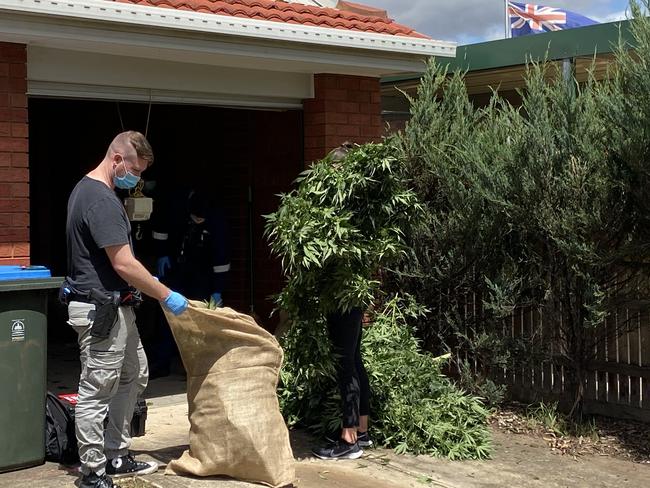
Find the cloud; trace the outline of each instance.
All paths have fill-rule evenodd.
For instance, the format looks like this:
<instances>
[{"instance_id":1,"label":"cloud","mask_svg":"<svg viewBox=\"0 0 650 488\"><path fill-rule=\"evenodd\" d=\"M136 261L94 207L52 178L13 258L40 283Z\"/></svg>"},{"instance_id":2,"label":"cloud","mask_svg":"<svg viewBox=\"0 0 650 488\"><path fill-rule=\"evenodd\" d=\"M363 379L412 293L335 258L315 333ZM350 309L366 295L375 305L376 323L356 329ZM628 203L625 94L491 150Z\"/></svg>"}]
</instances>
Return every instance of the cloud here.
<instances>
[{"instance_id":1,"label":"cloud","mask_svg":"<svg viewBox=\"0 0 650 488\"><path fill-rule=\"evenodd\" d=\"M456 41L460 43L475 42L503 37L505 29L505 2L498 0L466 0L462 2L455 0L365 0L366 4L386 9L392 18L436 39ZM570 10L600 21L613 21L625 17L626 0L543 0L539 3Z\"/></svg>"},{"instance_id":2,"label":"cloud","mask_svg":"<svg viewBox=\"0 0 650 488\"><path fill-rule=\"evenodd\" d=\"M618 11L599 16L592 16L593 20L604 23L607 22L611 22L628 19L631 15L627 9L625 10Z\"/></svg>"}]
</instances>

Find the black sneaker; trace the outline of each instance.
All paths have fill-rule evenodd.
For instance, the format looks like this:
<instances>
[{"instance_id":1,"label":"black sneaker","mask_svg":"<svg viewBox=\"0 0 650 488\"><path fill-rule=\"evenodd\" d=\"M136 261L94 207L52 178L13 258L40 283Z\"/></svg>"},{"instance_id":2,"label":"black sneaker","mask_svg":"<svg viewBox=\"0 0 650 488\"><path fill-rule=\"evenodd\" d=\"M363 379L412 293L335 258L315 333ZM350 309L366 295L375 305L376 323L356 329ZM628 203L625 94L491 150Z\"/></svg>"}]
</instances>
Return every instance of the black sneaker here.
<instances>
[{"instance_id":1,"label":"black sneaker","mask_svg":"<svg viewBox=\"0 0 650 488\"><path fill-rule=\"evenodd\" d=\"M363 452L358 443L350 444L341 439L336 442L325 447L312 449L312 452L315 456L321 459L356 459L362 456Z\"/></svg>"},{"instance_id":2,"label":"black sneaker","mask_svg":"<svg viewBox=\"0 0 650 488\"><path fill-rule=\"evenodd\" d=\"M79 488L112 488L115 486L112 481L110 477L105 474L99 476L94 473L92 473L83 476L80 483Z\"/></svg>"},{"instance_id":3,"label":"black sneaker","mask_svg":"<svg viewBox=\"0 0 650 488\"><path fill-rule=\"evenodd\" d=\"M361 448L373 446L373 442L369 435L367 431L362 433L361 432L357 432L357 442L358 444Z\"/></svg>"},{"instance_id":4,"label":"black sneaker","mask_svg":"<svg viewBox=\"0 0 650 488\"><path fill-rule=\"evenodd\" d=\"M148 462L150 463L136 461L131 454L109 460L106 465L106 472L110 475L116 478L127 476L142 475L152 474L158 470L158 465L154 462Z\"/></svg>"},{"instance_id":5,"label":"black sneaker","mask_svg":"<svg viewBox=\"0 0 650 488\"><path fill-rule=\"evenodd\" d=\"M373 442L369 436L368 431L364 432L357 432L357 442L361 448L365 448L373 446ZM341 431L340 429L336 431L325 436L325 440L328 442L333 443L337 442L340 438Z\"/></svg>"}]
</instances>

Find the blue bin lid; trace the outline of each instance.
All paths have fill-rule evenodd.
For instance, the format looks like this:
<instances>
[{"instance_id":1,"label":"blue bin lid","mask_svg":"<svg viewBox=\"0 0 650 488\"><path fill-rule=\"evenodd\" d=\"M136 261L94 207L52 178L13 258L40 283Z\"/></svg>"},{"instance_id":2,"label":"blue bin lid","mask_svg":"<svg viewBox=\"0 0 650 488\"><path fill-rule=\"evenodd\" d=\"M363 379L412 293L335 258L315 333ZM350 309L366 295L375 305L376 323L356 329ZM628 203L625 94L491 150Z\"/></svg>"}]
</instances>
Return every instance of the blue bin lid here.
<instances>
[{"instance_id":1,"label":"blue bin lid","mask_svg":"<svg viewBox=\"0 0 650 488\"><path fill-rule=\"evenodd\" d=\"M49 269L44 266L30 266L8 265L0 265L0 281L47 278L51 277L51 273Z\"/></svg>"}]
</instances>

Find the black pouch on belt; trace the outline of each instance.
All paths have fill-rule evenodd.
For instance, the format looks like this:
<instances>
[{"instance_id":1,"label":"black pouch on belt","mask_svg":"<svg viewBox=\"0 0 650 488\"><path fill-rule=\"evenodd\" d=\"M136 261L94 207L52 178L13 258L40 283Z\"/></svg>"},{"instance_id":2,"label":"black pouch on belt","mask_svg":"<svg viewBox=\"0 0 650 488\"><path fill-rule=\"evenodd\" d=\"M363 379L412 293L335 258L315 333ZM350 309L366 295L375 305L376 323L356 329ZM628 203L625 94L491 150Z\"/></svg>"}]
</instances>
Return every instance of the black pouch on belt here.
<instances>
[{"instance_id":1,"label":"black pouch on belt","mask_svg":"<svg viewBox=\"0 0 650 488\"><path fill-rule=\"evenodd\" d=\"M90 335L95 338L104 339L108 338L112 329L116 322L120 300L120 296L119 292L114 292L110 296L96 289L92 289L90 295L96 307L95 316L92 326L90 330Z\"/></svg>"},{"instance_id":2,"label":"black pouch on belt","mask_svg":"<svg viewBox=\"0 0 650 488\"><path fill-rule=\"evenodd\" d=\"M68 305L71 300L71 296L73 288L69 283L67 276L59 288L58 295L59 302L64 305Z\"/></svg>"}]
</instances>

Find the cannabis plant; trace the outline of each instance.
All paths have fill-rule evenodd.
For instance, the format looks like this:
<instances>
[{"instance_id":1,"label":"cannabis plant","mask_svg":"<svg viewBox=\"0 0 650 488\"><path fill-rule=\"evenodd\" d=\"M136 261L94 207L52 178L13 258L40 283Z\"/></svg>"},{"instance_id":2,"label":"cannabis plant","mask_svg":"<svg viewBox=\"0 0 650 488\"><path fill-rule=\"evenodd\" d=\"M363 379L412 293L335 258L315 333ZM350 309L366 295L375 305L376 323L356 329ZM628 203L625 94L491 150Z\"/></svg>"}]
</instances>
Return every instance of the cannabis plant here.
<instances>
[{"instance_id":1,"label":"cannabis plant","mask_svg":"<svg viewBox=\"0 0 650 488\"><path fill-rule=\"evenodd\" d=\"M362 354L369 378L371 391L371 435L379 445L392 448L399 453L427 454L455 459L479 459L488 457L491 449L491 441L486 422L488 412L479 399L456 388L452 382L440 372L448 356L436 358L422 350L407 321L422 313L420 308L410 301L392 298L379 310L373 323L363 329ZM315 434L329 433L340 426L340 398L335 379L335 368L325 324L298 322L289 329L282 342L286 356L279 388L280 405L289 425L301 425L309 427Z\"/></svg>"},{"instance_id":2,"label":"cannabis plant","mask_svg":"<svg viewBox=\"0 0 650 488\"><path fill-rule=\"evenodd\" d=\"M340 398L335 380L336 370L324 317L331 311L360 307L366 309L374 303L378 318L364 330L362 346L371 386L371 430L377 442L401 452L428 453L455 458L484 458L489 453L489 437L485 425L486 411L479 400L456 389L440 372L441 363L422 351L405 318L421 315L421 307L395 298L383 308L378 269L385 280L390 279L390 267L411 254L406 241L422 223L423 209L403 175L403 163L397 159L393 141L354 147L343 160L335 161L330 155L300 175L296 190L282 196L279 210L267 218L267 230L272 249L281 259L286 285L276 302L290 315L291 326L281 341L286 354L279 387L281 408L289 424L306 426L318 433L330 432L340 425Z\"/></svg>"},{"instance_id":3,"label":"cannabis plant","mask_svg":"<svg viewBox=\"0 0 650 488\"><path fill-rule=\"evenodd\" d=\"M294 319L315 320L334 310L348 310L353 307L368 308L379 292L378 270L403 256L407 251L404 238L405 230L420 223L421 207L414 193L407 185L402 175L402 169L391 142L379 144L368 144L354 147L342 161L333 161L329 155L301 174L297 181L297 188L288 194L282 195L279 209L267 217L266 231L271 243L271 249L280 259L287 282L278 299L278 305Z\"/></svg>"}]
</instances>

